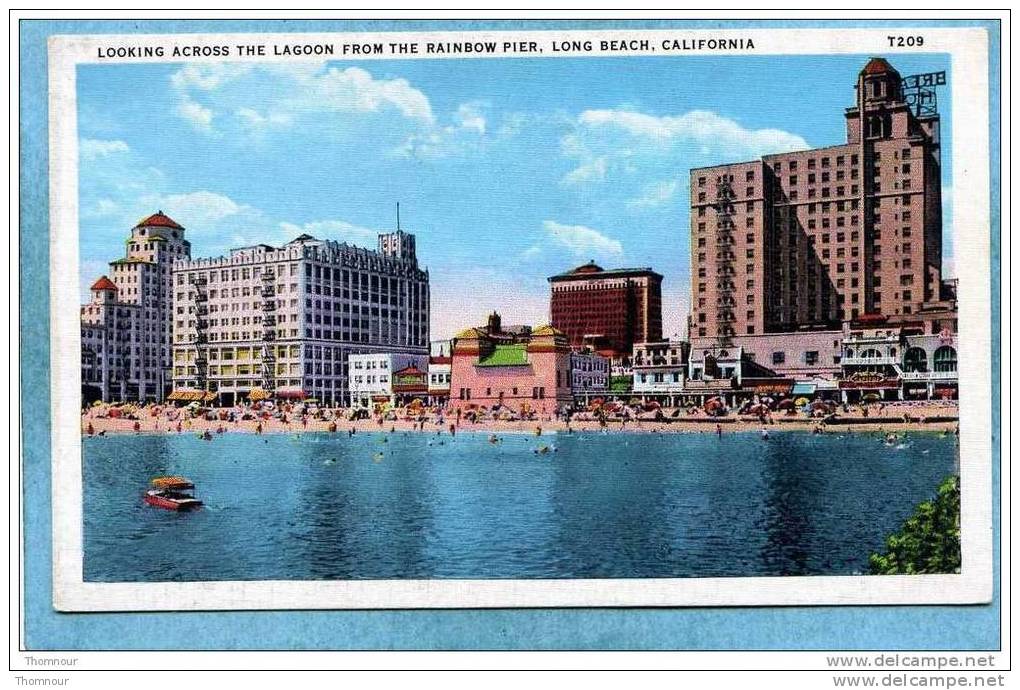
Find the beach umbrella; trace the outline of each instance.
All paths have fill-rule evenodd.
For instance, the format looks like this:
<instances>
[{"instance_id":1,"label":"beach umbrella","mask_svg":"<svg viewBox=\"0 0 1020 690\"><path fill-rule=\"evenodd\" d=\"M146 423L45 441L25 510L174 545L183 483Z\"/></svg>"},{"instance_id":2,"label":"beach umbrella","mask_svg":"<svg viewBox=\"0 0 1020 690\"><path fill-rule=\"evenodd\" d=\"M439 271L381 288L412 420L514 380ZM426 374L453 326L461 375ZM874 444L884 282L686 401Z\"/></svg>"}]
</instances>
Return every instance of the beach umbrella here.
<instances>
[{"instance_id":1,"label":"beach umbrella","mask_svg":"<svg viewBox=\"0 0 1020 690\"><path fill-rule=\"evenodd\" d=\"M704 409L709 412L719 410L725 407L724 403L719 397L715 397L708 400L704 405Z\"/></svg>"},{"instance_id":2,"label":"beach umbrella","mask_svg":"<svg viewBox=\"0 0 1020 690\"><path fill-rule=\"evenodd\" d=\"M779 402L776 407L777 410L788 410L793 409L797 406L793 399L786 399Z\"/></svg>"},{"instance_id":3,"label":"beach umbrella","mask_svg":"<svg viewBox=\"0 0 1020 690\"><path fill-rule=\"evenodd\" d=\"M801 407L806 405L810 402L807 398L801 397L797 399L795 403L797 407Z\"/></svg>"},{"instance_id":4,"label":"beach umbrella","mask_svg":"<svg viewBox=\"0 0 1020 690\"><path fill-rule=\"evenodd\" d=\"M822 411L826 412L830 411L834 407L832 403L825 401L819 400L813 402L808 405L808 410L813 413L813 412Z\"/></svg>"},{"instance_id":5,"label":"beach umbrella","mask_svg":"<svg viewBox=\"0 0 1020 690\"><path fill-rule=\"evenodd\" d=\"M862 401L867 402L876 402L881 400L881 398L878 394L874 393L869 393L863 396Z\"/></svg>"},{"instance_id":6,"label":"beach umbrella","mask_svg":"<svg viewBox=\"0 0 1020 690\"><path fill-rule=\"evenodd\" d=\"M661 408L661 404L658 401L653 400L645 402L643 406L645 411L652 411L657 410Z\"/></svg>"},{"instance_id":7,"label":"beach umbrella","mask_svg":"<svg viewBox=\"0 0 1020 690\"><path fill-rule=\"evenodd\" d=\"M753 415L759 415L768 413L770 411L767 405L761 403L753 405L747 409L747 413Z\"/></svg>"}]
</instances>

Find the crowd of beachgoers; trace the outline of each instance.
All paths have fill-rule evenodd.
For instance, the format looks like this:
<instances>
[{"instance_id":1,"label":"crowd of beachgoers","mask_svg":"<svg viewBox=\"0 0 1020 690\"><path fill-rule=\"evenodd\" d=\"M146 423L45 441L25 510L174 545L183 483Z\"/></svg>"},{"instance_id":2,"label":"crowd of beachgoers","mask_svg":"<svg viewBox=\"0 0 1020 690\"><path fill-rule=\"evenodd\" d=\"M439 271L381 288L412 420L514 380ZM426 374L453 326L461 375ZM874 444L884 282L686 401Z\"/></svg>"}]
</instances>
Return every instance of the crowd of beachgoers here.
<instances>
[{"instance_id":1,"label":"crowd of beachgoers","mask_svg":"<svg viewBox=\"0 0 1020 690\"><path fill-rule=\"evenodd\" d=\"M95 403L82 409L82 433L90 437L116 433L194 433L210 439L215 434L244 432L258 434L316 432L339 433L410 431L452 434L460 432L551 433L594 431L666 433L727 433L739 431L794 430L822 433L833 431L900 432L912 430L958 431L958 406L956 400L874 402L853 405L808 403L798 406L771 406L757 402L734 409L695 406L647 409L642 405L589 408L556 415L545 413L507 414L505 410L452 410L419 406L371 410L360 408L333 408L298 402L247 404L224 408L212 408L199 405Z\"/></svg>"}]
</instances>

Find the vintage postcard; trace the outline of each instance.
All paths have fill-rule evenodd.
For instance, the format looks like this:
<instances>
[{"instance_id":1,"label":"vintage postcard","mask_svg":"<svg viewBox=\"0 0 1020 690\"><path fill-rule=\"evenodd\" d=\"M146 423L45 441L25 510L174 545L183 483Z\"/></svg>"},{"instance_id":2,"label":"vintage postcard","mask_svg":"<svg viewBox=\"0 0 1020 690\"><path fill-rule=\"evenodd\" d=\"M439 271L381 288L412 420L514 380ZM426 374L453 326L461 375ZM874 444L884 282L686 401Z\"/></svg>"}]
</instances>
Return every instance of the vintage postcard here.
<instances>
[{"instance_id":1,"label":"vintage postcard","mask_svg":"<svg viewBox=\"0 0 1020 690\"><path fill-rule=\"evenodd\" d=\"M335 33L66 35L49 41L54 607L60 611L980 603L992 597L989 42L981 28L759 28L633 30L620 29Z\"/></svg>"}]
</instances>

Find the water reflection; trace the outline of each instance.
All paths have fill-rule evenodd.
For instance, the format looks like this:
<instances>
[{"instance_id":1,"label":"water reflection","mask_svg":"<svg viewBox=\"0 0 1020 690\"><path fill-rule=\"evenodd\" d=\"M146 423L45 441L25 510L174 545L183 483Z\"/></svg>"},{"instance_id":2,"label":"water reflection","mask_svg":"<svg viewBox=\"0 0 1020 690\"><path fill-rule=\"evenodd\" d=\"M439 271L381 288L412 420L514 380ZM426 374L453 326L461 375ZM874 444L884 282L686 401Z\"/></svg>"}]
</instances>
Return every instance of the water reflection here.
<instances>
[{"instance_id":1,"label":"water reflection","mask_svg":"<svg viewBox=\"0 0 1020 690\"><path fill-rule=\"evenodd\" d=\"M630 435L575 434L544 438L510 434L493 445L484 434L459 434L457 438L401 434L270 436L222 435L207 443L191 435L97 437L85 441L85 578L92 581L274 579L656 577L852 573L866 567L867 558L954 466L955 440L919 435L904 449L889 448L866 435L846 437L777 433L764 442L756 434ZM140 498L150 477L173 472L192 478L206 507L192 514L176 514L147 507ZM536 447L550 444L556 451L537 455Z\"/></svg>"}]
</instances>

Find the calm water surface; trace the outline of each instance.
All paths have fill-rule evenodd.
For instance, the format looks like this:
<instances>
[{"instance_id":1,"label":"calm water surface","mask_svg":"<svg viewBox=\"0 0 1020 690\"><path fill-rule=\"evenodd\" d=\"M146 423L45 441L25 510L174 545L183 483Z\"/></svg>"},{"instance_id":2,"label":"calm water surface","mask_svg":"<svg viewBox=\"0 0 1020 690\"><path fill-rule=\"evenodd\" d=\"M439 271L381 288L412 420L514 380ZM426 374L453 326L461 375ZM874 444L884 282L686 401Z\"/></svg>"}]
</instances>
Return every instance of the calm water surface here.
<instances>
[{"instance_id":1,"label":"calm water surface","mask_svg":"<svg viewBox=\"0 0 1020 690\"><path fill-rule=\"evenodd\" d=\"M955 438L913 434L903 448L887 447L871 434L813 436L796 432L777 432L766 442L754 434L580 434L547 436L506 435L494 446L485 434L460 433L456 438L400 432L393 434L222 435L207 443L191 435L94 437L84 441L84 571L88 581L161 581L291 579L652 577L848 574L865 570L868 558L955 466ZM205 507L193 513L175 513L146 506L141 497L150 478L165 473L183 474L194 481ZM538 456L534 449L551 443L557 451Z\"/></svg>"}]
</instances>

